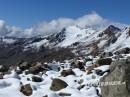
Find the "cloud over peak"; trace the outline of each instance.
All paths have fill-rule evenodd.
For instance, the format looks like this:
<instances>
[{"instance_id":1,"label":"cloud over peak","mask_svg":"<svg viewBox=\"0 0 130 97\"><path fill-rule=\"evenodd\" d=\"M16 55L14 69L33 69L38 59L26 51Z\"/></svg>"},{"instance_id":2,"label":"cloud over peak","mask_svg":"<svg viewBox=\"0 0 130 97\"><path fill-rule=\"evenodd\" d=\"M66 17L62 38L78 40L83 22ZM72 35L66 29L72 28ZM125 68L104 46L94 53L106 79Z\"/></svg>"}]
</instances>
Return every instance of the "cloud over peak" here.
<instances>
[{"instance_id":1,"label":"cloud over peak","mask_svg":"<svg viewBox=\"0 0 130 97\"><path fill-rule=\"evenodd\" d=\"M61 18L63 17L56 19L52 20L48 22L44 21L29 28L23 30L18 27L12 26L14 27L11 27L7 25L6 24L3 20L0 20L0 35L3 36L8 36L23 37L31 37L41 35L49 35L49 34L58 32L64 28L72 25L76 25L81 27L83 28L87 26L101 26L108 25L113 22L106 19L105 19L95 12L92 12L92 13L85 15L76 19L68 18Z\"/></svg>"}]
</instances>

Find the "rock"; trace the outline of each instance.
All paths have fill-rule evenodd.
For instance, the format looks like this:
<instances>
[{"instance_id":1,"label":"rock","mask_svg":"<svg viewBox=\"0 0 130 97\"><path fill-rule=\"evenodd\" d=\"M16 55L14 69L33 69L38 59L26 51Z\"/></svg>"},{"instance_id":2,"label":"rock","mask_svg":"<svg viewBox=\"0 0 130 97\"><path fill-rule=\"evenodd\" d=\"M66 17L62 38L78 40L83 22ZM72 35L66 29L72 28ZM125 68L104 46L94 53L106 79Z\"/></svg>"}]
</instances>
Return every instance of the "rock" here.
<instances>
[{"instance_id":1,"label":"rock","mask_svg":"<svg viewBox=\"0 0 130 97\"><path fill-rule=\"evenodd\" d=\"M44 95L46 96L42 96L44 97L48 97L48 95Z\"/></svg>"},{"instance_id":2,"label":"rock","mask_svg":"<svg viewBox=\"0 0 130 97\"><path fill-rule=\"evenodd\" d=\"M30 84L25 84L27 85L22 85L20 91L21 92L25 95L28 96L32 95L33 91Z\"/></svg>"},{"instance_id":3,"label":"rock","mask_svg":"<svg viewBox=\"0 0 130 97\"><path fill-rule=\"evenodd\" d=\"M85 85L81 85L76 89L80 90L85 87Z\"/></svg>"},{"instance_id":4,"label":"rock","mask_svg":"<svg viewBox=\"0 0 130 97\"><path fill-rule=\"evenodd\" d=\"M27 63L29 62L22 62L18 64L21 71L22 70L23 71L29 69L30 65L30 64Z\"/></svg>"},{"instance_id":5,"label":"rock","mask_svg":"<svg viewBox=\"0 0 130 97\"><path fill-rule=\"evenodd\" d=\"M116 55L121 54L129 54L130 52L130 48L126 47L126 48L121 49L115 52L115 54L118 54Z\"/></svg>"},{"instance_id":6,"label":"rock","mask_svg":"<svg viewBox=\"0 0 130 97\"><path fill-rule=\"evenodd\" d=\"M96 76L94 75L92 75L92 79L96 79Z\"/></svg>"},{"instance_id":7,"label":"rock","mask_svg":"<svg viewBox=\"0 0 130 97\"><path fill-rule=\"evenodd\" d=\"M84 81L85 80L81 79L78 81L78 84L82 84Z\"/></svg>"},{"instance_id":8,"label":"rock","mask_svg":"<svg viewBox=\"0 0 130 97\"><path fill-rule=\"evenodd\" d=\"M3 75L4 74L0 73L0 79L3 79Z\"/></svg>"},{"instance_id":9,"label":"rock","mask_svg":"<svg viewBox=\"0 0 130 97\"><path fill-rule=\"evenodd\" d=\"M32 81L35 82L42 82L44 80L40 77L36 76L32 76Z\"/></svg>"},{"instance_id":10,"label":"rock","mask_svg":"<svg viewBox=\"0 0 130 97\"><path fill-rule=\"evenodd\" d=\"M47 95L49 96L47 97L60 97L55 93L51 93Z\"/></svg>"},{"instance_id":11,"label":"rock","mask_svg":"<svg viewBox=\"0 0 130 97\"><path fill-rule=\"evenodd\" d=\"M101 79L101 82L105 82L106 83L105 85L101 85L101 91L102 97L130 97L130 58L125 59L117 60L110 65L110 73ZM111 83L110 85L107 84L108 82ZM114 84L112 85L112 83L116 83Z\"/></svg>"},{"instance_id":12,"label":"rock","mask_svg":"<svg viewBox=\"0 0 130 97\"><path fill-rule=\"evenodd\" d=\"M92 73L92 70L88 70L87 73L87 75Z\"/></svg>"},{"instance_id":13,"label":"rock","mask_svg":"<svg viewBox=\"0 0 130 97\"><path fill-rule=\"evenodd\" d=\"M110 65L112 61L112 59L110 58L102 58L100 59L96 62L100 65L98 66L106 65Z\"/></svg>"},{"instance_id":14,"label":"rock","mask_svg":"<svg viewBox=\"0 0 130 97\"><path fill-rule=\"evenodd\" d=\"M104 74L102 70L98 69L95 70L95 71L97 75L102 76Z\"/></svg>"},{"instance_id":15,"label":"rock","mask_svg":"<svg viewBox=\"0 0 130 97\"><path fill-rule=\"evenodd\" d=\"M27 75L31 73L29 70L25 70L25 75Z\"/></svg>"},{"instance_id":16,"label":"rock","mask_svg":"<svg viewBox=\"0 0 130 97\"><path fill-rule=\"evenodd\" d=\"M16 70L14 71L18 74L22 74L22 70Z\"/></svg>"},{"instance_id":17,"label":"rock","mask_svg":"<svg viewBox=\"0 0 130 97\"><path fill-rule=\"evenodd\" d=\"M58 91L62 89L67 87L69 85L67 83L60 79L54 78L56 79L53 79L50 89L54 91Z\"/></svg>"},{"instance_id":18,"label":"rock","mask_svg":"<svg viewBox=\"0 0 130 97\"><path fill-rule=\"evenodd\" d=\"M92 64L92 66L88 66L86 70L87 70L87 74L91 74L92 72L92 70L95 70L93 69L97 67L100 66L96 64Z\"/></svg>"},{"instance_id":19,"label":"rock","mask_svg":"<svg viewBox=\"0 0 130 97\"><path fill-rule=\"evenodd\" d=\"M85 70L84 65L85 67L85 63L83 62L78 61L76 65L76 67L80 69L81 70Z\"/></svg>"},{"instance_id":20,"label":"rock","mask_svg":"<svg viewBox=\"0 0 130 97\"><path fill-rule=\"evenodd\" d=\"M85 67L85 63L79 60L74 59L71 63L71 67L74 68L79 68L81 70L85 70L84 65Z\"/></svg>"},{"instance_id":21,"label":"rock","mask_svg":"<svg viewBox=\"0 0 130 97\"><path fill-rule=\"evenodd\" d=\"M46 70L41 64L37 64L35 65L31 67L30 66L30 70L29 68L30 73L35 74L39 74L37 73L42 72Z\"/></svg>"},{"instance_id":22,"label":"rock","mask_svg":"<svg viewBox=\"0 0 130 97\"><path fill-rule=\"evenodd\" d=\"M75 73L71 70L73 69L69 69L67 70L63 70L61 73L61 75L65 77L69 75L75 75Z\"/></svg>"},{"instance_id":23,"label":"rock","mask_svg":"<svg viewBox=\"0 0 130 97\"><path fill-rule=\"evenodd\" d=\"M9 68L9 66L1 65L0 66L0 72L8 72Z\"/></svg>"},{"instance_id":24,"label":"rock","mask_svg":"<svg viewBox=\"0 0 130 97\"><path fill-rule=\"evenodd\" d=\"M99 56L102 58L106 57L110 57L114 55L113 54L112 52L104 52Z\"/></svg>"},{"instance_id":25,"label":"rock","mask_svg":"<svg viewBox=\"0 0 130 97\"><path fill-rule=\"evenodd\" d=\"M63 97L64 96L71 96L71 94L69 93L60 92L58 95Z\"/></svg>"}]
</instances>

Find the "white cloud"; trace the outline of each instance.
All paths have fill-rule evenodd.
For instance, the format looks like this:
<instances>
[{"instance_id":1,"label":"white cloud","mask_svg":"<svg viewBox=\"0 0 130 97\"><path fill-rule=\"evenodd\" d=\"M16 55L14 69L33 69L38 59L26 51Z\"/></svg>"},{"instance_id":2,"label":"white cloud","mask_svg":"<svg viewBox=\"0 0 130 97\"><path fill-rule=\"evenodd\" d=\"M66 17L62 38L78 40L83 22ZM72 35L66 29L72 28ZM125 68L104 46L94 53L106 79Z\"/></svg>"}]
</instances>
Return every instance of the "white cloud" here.
<instances>
[{"instance_id":1,"label":"white cloud","mask_svg":"<svg viewBox=\"0 0 130 97\"><path fill-rule=\"evenodd\" d=\"M36 25L31 27L24 30L22 30L18 27L8 27L4 21L2 20L0 20L0 35L18 36L19 37L31 37L39 35L47 35L53 33L59 32L61 30L65 27L73 25L77 25L81 27L92 26L100 26L109 25L111 22L112 24L112 22L106 19L105 19L99 15L95 12L92 12L92 13L85 15L76 19L66 18L60 18L52 20L48 22L45 21L40 23Z\"/></svg>"}]
</instances>

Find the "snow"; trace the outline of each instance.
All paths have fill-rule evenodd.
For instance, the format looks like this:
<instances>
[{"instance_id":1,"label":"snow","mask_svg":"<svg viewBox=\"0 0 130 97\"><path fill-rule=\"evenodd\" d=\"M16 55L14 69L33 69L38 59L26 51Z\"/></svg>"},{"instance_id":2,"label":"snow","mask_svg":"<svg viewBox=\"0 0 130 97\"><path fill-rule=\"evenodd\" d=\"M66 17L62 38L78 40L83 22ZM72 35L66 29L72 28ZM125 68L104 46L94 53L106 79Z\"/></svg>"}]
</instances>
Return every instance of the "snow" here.
<instances>
[{"instance_id":1,"label":"snow","mask_svg":"<svg viewBox=\"0 0 130 97\"><path fill-rule=\"evenodd\" d=\"M12 39L8 39L5 38L1 40L3 41L3 42L11 44L15 42L17 40Z\"/></svg>"},{"instance_id":2,"label":"snow","mask_svg":"<svg viewBox=\"0 0 130 97\"><path fill-rule=\"evenodd\" d=\"M30 96L29 97L42 97L46 95L48 95L48 97L61 97L63 96L59 96L58 93L68 93L72 95L68 97L80 97L78 96L85 97L97 97L96 87L92 86L93 85L87 86L90 84L94 84L98 83L100 79L103 76L99 76L94 73L87 75L85 71L81 71L80 69L76 68L72 69L75 73L77 75L71 75L64 77L60 75L61 71L57 71L54 67L53 70L50 70L46 72L46 73L41 76L43 79L43 81L41 82L32 82L30 79L28 82L27 78L32 79L30 78L34 75L32 74L25 75L25 73L18 75L16 74L14 70L12 70L10 74L8 74L4 75L4 79L1 79L0 82L0 97L28 97L20 92L20 88L21 84L20 85L21 81L23 85L28 84L30 84L33 90L33 94ZM68 85L67 87L56 92L50 90L50 88L52 81L53 78L58 78L66 82ZM96 69L94 70L99 69L106 71L105 70L109 69L109 65L105 65L95 68ZM80 90L77 89L77 88L82 85L85 85L85 87ZM55 62L54 66L60 66L60 63L56 65L56 63ZM83 82L81 83L78 82L81 80L83 80ZM38 76L40 75L36 75L34 76ZM68 67L64 68L67 69ZM52 63L51 65L53 65ZM66 66L66 63L65 64Z\"/></svg>"},{"instance_id":3,"label":"snow","mask_svg":"<svg viewBox=\"0 0 130 97\"><path fill-rule=\"evenodd\" d=\"M32 43L24 47L24 51L28 50L28 48L32 48L39 49L42 45L46 46L48 44L48 40L44 39L42 40L41 41Z\"/></svg>"},{"instance_id":4,"label":"snow","mask_svg":"<svg viewBox=\"0 0 130 97\"><path fill-rule=\"evenodd\" d=\"M113 51L121 49L121 48L130 47L130 37L128 37L129 35L128 34L129 28L126 29L120 32L121 34L118 38L116 42L113 44L111 44L107 49L106 47L106 51Z\"/></svg>"},{"instance_id":5,"label":"snow","mask_svg":"<svg viewBox=\"0 0 130 97\"><path fill-rule=\"evenodd\" d=\"M65 40L58 45L58 46L63 47L69 46L76 42L83 42L85 38L87 38L96 31L91 28L83 29L82 29L76 26L70 26L66 28L66 35Z\"/></svg>"},{"instance_id":6,"label":"snow","mask_svg":"<svg viewBox=\"0 0 130 97\"><path fill-rule=\"evenodd\" d=\"M95 70L98 69L104 71L108 70L109 69L109 65L105 65L95 68Z\"/></svg>"},{"instance_id":7,"label":"snow","mask_svg":"<svg viewBox=\"0 0 130 97\"><path fill-rule=\"evenodd\" d=\"M99 48L101 48L106 44L107 40L104 40L100 41L100 43L98 45Z\"/></svg>"}]
</instances>

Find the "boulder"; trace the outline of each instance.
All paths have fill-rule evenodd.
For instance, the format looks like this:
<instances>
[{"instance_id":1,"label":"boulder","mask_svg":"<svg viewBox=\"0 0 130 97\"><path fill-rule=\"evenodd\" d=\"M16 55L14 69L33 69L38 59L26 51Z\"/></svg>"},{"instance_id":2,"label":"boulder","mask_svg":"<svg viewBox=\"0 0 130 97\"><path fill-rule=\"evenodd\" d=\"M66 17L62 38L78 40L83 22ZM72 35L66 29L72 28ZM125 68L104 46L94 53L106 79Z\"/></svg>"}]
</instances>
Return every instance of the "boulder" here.
<instances>
[{"instance_id":1,"label":"boulder","mask_svg":"<svg viewBox=\"0 0 130 97\"><path fill-rule=\"evenodd\" d=\"M126 58L128 59L123 59L117 60L110 65L110 73L102 78L101 81L103 83L105 83L101 85L101 91L102 97L130 97L130 58Z\"/></svg>"},{"instance_id":2,"label":"boulder","mask_svg":"<svg viewBox=\"0 0 130 97\"><path fill-rule=\"evenodd\" d=\"M27 85L22 85L20 91L21 92L25 95L28 96L32 95L33 91L30 84L25 84Z\"/></svg>"},{"instance_id":3,"label":"boulder","mask_svg":"<svg viewBox=\"0 0 130 97\"><path fill-rule=\"evenodd\" d=\"M81 70L85 70L84 65L85 67L85 63L83 62L78 61L76 65L76 67L80 69Z\"/></svg>"},{"instance_id":4,"label":"boulder","mask_svg":"<svg viewBox=\"0 0 130 97\"><path fill-rule=\"evenodd\" d=\"M75 75L75 73L71 70L73 69L69 69L67 70L62 70L61 75L65 77L69 75Z\"/></svg>"},{"instance_id":5,"label":"boulder","mask_svg":"<svg viewBox=\"0 0 130 97\"><path fill-rule=\"evenodd\" d=\"M21 71L22 70L23 71L29 69L30 68L30 64L27 63L29 62L22 62L18 64Z\"/></svg>"},{"instance_id":6,"label":"boulder","mask_svg":"<svg viewBox=\"0 0 130 97\"><path fill-rule=\"evenodd\" d=\"M0 66L0 72L8 72L9 68L9 66L1 65Z\"/></svg>"},{"instance_id":7,"label":"boulder","mask_svg":"<svg viewBox=\"0 0 130 97\"><path fill-rule=\"evenodd\" d=\"M22 70L16 70L14 71L18 74L22 74Z\"/></svg>"},{"instance_id":8,"label":"boulder","mask_svg":"<svg viewBox=\"0 0 130 97\"><path fill-rule=\"evenodd\" d=\"M29 71L31 72L29 73L35 74L39 74L37 73L42 72L46 70L41 64L35 64L37 65L32 65L34 66L30 67Z\"/></svg>"},{"instance_id":9,"label":"boulder","mask_svg":"<svg viewBox=\"0 0 130 97\"><path fill-rule=\"evenodd\" d=\"M112 52L104 52L102 53L101 53L100 57L102 58L106 57L110 57L114 55L113 54Z\"/></svg>"},{"instance_id":10,"label":"boulder","mask_svg":"<svg viewBox=\"0 0 130 97\"><path fill-rule=\"evenodd\" d=\"M65 96L71 96L71 94L70 93L61 92L57 95L64 97Z\"/></svg>"},{"instance_id":11,"label":"boulder","mask_svg":"<svg viewBox=\"0 0 130 97\"><path fill-rule=\"evenodd\" d=\"M54 78L56 79L53 79L50 89L54 91L58 91L67 87L69 85L67 83L60 79Z\"/></svg>"},{"instance_id":12,"label":"boulder","mask_svg":"<svg viewBox=\"0 0 130 97\"><path fill-rule=\"evenodd\" d=\"M78 60L74 59L71 63L71 67L74 68L79 68L81 70L85 70L85 66L84 68L85 64L85 62Z\"/></svg>"},{"instance_id":13,"label":"boulder","mask_svg":"<svg viewBox=\"0 0 130 97\"><path fill-rule=\"evenodd\" d=\"M36 76L32 76L32 81L35 82L42 82L44 80L40 77Z\"/></svg>"},{"instance_id":14,"label":"boulder","mask_svg":"<svg viewBox=\"0 0 130 97\"><path fill-rule=\"evenodd\" d=\"M0 79L3 79L3 75L4 74L0 73Z\"/></svg>"},{"instance_id":15,"label":"boulder","mask_svg":"<svg viewBox=\"0 0 130 97\"><path fill-rule=\"evenodd\" d=\"M112 61L112 59L110 58L102 58L98 60L97 59L97 64L98 62L99 66L106 65L110 65Z\"/></svg>"},{"instance_id":16,"label":"boulder","mask_svg":"<svg viewBox=\"0 0 130 97\"><path fill-rule=\"evenodd\" d=\"M129 54L130 52L130 48L126 47L127 48L123 48L115 52L115 54L118 54L116 55L121 54Z\"/></svg>"},{"instance_id":17,"label":"boulder","mask_svg":"<svg viewBox=\"0 0 130 97\"><path fill-rule=\"evenodd\" d=\"M86 70L87 70L87 74L91 74L92 72L92 70L95 70L93 69L99 66L100 65L94 64L90 65L92 66L88 66Z\"/></svg>"},{"instance_id":18,"label":"boulder","mask_svg":"<svg viewBox=\"0 0 130 97\"><path fill-rule=\"evenodd\" d=\"M103 76L102 75L104 74L102 70L98 69L95 70L95 71L97 75Z\"/></svg>"}]
</instances>

